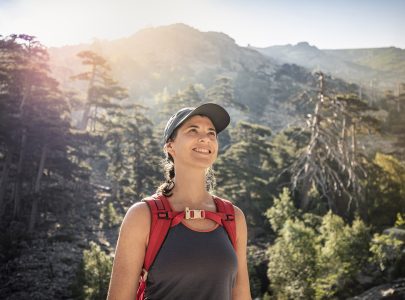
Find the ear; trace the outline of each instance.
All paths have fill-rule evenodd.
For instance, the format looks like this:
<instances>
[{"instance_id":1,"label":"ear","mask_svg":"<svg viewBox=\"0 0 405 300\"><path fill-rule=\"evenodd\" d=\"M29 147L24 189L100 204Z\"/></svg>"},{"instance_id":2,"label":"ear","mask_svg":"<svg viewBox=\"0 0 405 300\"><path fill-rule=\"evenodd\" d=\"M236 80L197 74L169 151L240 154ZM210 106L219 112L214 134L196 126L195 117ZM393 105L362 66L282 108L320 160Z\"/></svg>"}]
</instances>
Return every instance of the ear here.
<instances>
[{"instance_id":1,"label":"ear","mask_svg":"<svg viewBox=\"0 0 405 300\"><path fill-rule=\"evenodd\" d=\"M174 153L173 144L172 142L167 142L164 146L165 151L173 156Z\"/></svg>"}]
</instances>

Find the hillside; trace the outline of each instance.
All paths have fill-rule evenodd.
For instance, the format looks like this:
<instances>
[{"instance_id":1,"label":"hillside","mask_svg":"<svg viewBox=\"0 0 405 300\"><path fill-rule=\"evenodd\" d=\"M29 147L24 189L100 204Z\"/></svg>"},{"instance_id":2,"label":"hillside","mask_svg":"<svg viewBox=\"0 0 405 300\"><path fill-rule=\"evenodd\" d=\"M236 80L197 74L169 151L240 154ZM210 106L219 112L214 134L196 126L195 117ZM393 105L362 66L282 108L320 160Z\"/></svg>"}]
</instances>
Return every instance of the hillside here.
<instances>
[{"instance_id":1,"label":"hillside","mask_svg":"<svg viewBox=\"0 0 405 300\"><path fill-rule=\"evenodd\" d=\"M249 120L266 124L277 130L295 122L297 117L296 107L290 102L301 96L305 90L313 90L316 81L311 73L303 67L283 65L253 49L238 46L233 39L223 33L213 32L202 32L183 24L144 29L127 38L111 41L97 41L90 45L81 45L50 49L51 61L55 75L65 88L79 89L68 77L83 71L79 60L75 55L80 51L91 48L109 60L114 76L122 86L127 88L131 98L150 107L153 113L160 104L158 99L161 94L173 95L191 84L197 85L202 96L214 83L217 78L224 77L230 78L233 82L234 96L235 101L244 104L249 110L247 114L239 117ZM343 90L349 90L354 88L340 81L333 83ZM149 117L154 118L153 114Z\"/></svg>"},{"instance_id":2,"label":"hillside","mask_svg":"<svg viewBox=\"0 0 405 300\"><path fill-rule=\"evenodd\" d=\"M342 79L359 84L365 87L372 85L380 90L387 89L394 89L399 81L405 81L405 50L393 47L385 48L363 49L331 50L323 50L311 45L306 42L302 42L295 45L274 46L263 48L253 48L281 63L294 63L305 67L312 70L322 70Z\"/></svg>"}]
</instances>

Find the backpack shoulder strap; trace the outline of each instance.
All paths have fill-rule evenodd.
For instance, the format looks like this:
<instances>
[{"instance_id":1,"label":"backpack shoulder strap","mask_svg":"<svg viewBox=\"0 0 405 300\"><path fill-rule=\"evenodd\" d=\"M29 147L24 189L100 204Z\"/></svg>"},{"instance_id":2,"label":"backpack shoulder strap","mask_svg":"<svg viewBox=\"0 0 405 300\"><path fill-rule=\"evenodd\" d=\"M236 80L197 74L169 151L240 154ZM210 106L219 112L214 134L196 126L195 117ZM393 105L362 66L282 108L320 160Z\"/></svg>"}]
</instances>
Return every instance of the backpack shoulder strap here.
<instances>
[{"instance_id":1,"label":"backpack shoulder strap","mask_svg":"<svg viewBox=\"0 0 405 300\"><path fill-rule=\"evenodd\" d=\"M144 263L144 269L148 271L154 260L165 239L170 227L172 218L173 218L171 209L167 199L163 195L156 195L146 198L145 197L142 201L146 202L150 209L152 218L151 223L148 246L146 251Z\"/></svg>"},{"instance_id":2,"label":"backpack shoulder strap","mask_svg":"<svg viewBox=\"0 0 405 300\"><path fill-rule=\"evenodd\" d=\"M222 222L224 227L227 232L230 239L235 250L236 250L236 228L235 215L233 203L228 200L223 199L217 196L214 196L214 200L217 206L218 210L222 217Z\"/></svg>"},{"instance_id":3,"label":"backpack shoulder strap","mask_svg":"<svg viewBox=\"0 0 405 300\"><path fill-rule=\"evenodd\" d=\"M154 194L150 197L142 199L142 201L147 203L150 209L151 215L151 222L148 246L146 250L143 267L142 271L140 275L139 283L136 295L136 300L141 300L145 299L146 282L149 270L155 259L165 239L170 227L173 215L169 202L163 195Z\"/></svg>"}]
</instances>

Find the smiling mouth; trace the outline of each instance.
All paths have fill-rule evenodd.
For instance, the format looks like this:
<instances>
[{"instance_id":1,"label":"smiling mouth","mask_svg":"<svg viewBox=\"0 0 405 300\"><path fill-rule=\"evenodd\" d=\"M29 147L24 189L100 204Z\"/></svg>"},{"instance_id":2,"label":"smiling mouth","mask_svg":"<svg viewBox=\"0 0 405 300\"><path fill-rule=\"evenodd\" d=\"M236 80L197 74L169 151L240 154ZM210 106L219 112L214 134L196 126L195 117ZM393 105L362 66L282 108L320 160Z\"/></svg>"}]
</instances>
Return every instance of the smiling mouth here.
<instances>
[{"instance_id":1,"label":"smiling mouth","mask_svg":"<svg viewBox=\"0 0 405 300\"><path fill-rule=\"evenodd\" d=\"M194 148L193 151L204 154L211 154L211 150L202 148Z\"/></svg>"}]
</instances>

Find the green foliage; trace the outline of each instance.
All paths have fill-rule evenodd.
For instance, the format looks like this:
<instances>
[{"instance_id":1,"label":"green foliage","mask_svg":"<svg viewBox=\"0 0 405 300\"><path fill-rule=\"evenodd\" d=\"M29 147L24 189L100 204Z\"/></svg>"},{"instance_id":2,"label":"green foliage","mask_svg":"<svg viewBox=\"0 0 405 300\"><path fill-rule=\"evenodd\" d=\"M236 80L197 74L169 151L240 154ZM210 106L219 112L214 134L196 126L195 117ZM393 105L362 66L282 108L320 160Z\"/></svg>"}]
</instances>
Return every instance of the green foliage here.
<instances>
[{"instance_id":1,"label":"green foliage","mask_svg":"<svg viewBox=\"0 0 405 300\"><path fill-rule=\"evenodd\" d=\"M163 127L168 119L177 111L182 108L187 107L195 107L202 104L203 102L202 98L198 90L197 85L190 84L184 89L179 91L174 95L166 99L160 103L159 108L159 113L157 117L159 122L163 122Z\"/></svg>"},{"instance_id":2,"label":"green foliage","mask_svg":"<svg viewBox=\"0 0 405 300\"><path fill-rule=\"evenodd\" d=\"M58 178L62 178L67 182L73 179L81 169L69 159L69 150L81 152L71 134L70 117L70 109L66 96L59 88L59 84L51 75L48 51L35 37L23 34L17 35L0 36L0 129L2 177L0 181L0 219L5 226L13 220L23 220L27 223L28 232L32 233L38 220L44 215L47 208L53 205L52 200L37 195L47 193L58 182Z\"/></svg>"},{"instance_id":3,"label":"green foliage","mask_svg":"<svg viewBox=\"0 0 405 300\"><path fill-rule=\"evenodd\" d=\"M87 66L88 70L72 77L72 79L85 81L88 85L86 96L83 115L81 120L77 127L83 130L89 129L94 132L101 127L100 124L106 126L106 121L104 117L106 111L120 108L119 102L128 97L127 90L118 85L117 81L112 78L110 66L106 59L93 51L80 51L77 55L82 61L83 65Z\"/></svg>"},{"instance_id":4,"label":"green foliage","mask_svg":"<svg viewBox=\"0 0 405 300\"><path fill-rule=\"evenodd\" d=\"M297 214L297 210L294 205L291 199L290 193L288 188L283 188L283 192L278 196L280 197L275 199L272 207L267 210L266 215L274 231L277 232L281 230L287 220L294 219Z\"/></svg>"},{"instance_id":5,"label":"green foliage","mask_svg":"<svg viewBox=\"0 0 405 300\"><path fill-rule=\"evenodd\" d=\"M215 80L214 84L206 93L206 98L208 102L213 102L228 108L234 108L242 111L246 111L247 107L243 104L236 102L234 96L234 89L232 79L227 77L220 77Z\"/></svg>"},{"instance_id":6,"label":"green foliage","mask_svg":"<svg viewBox=\"0 0 405 300\"><path fill-rule=\"evenodd\" d=\"M215 165L215 171L219 174L217 184L219 193L231 199L246 213L247 221L250 226L263 226L264 218L264 213L270 205L273 191L270 187L274 173L275 163L271 155L271 147L270 140L271 132L270 128L263 126L246 122L240 122L231 132L231 136L237 141L231 145L224 154L219 157Z\"/></svg>"},{"instance_id":7,"label":"green foliage","mask_svg":"<svg viewBox=\"0 0 405 300\"><path fill-rule=\"evenodd\" d=\"M365 219L370 223L379 227L393 226L398 213L405 213L405 168L402 163L392 156L383 154L377 152L374 161L366 166L368 177L366 184L367 201L361 208Z\"/></svg>"},{"instance_id":8,"label":"green foliage","mask_svg":"<svg viewBox=\"0 0 405 300\"><path fill-rule=\"evenodd\" d=\"M345 224L342 218L329 212L323 219L318 238L317 271L317 278L314 285L316 292L316 299L330 298L334 296L343 296L338 293L345 293L349 292L349 286L355 275L367 262L369 242L370 241L369 230L360 219L356 219L351 226Z\"/></svg>"},{"instance_id":9,"label":"green foliage","mask_svg":"<svg viewBox=\"0 0 405 300\"><path fill-rule=\"evenodd\" d=\"M375 156L374 163L382 169L389 177L392 181L397 183L401 185L401 192L402 196L405 196L405 166L397 159L395 157L377 152Z\"/></svg>"},{"instance_id":10,"label":"green foliage","mask_svg":"<svg viewBox=\"0 0 405 300\"><path fill-rule=\"evenodd\" d=\"M395 223L395 227L404 228L405 228L405 213L403 217L400 213L397 213L397 217Z\"/></svg>"},{"instance_id":11,"label":"green foliage","mask_svg":"<svg viewBox=\"0 0 405 300\"><path fill-rule=\"evenodd\" d=\"M316 236L314 231L310 228L306 227L304 223L300 221L287 220L280 232L275 244L269 248L268 253L269 257L268 274L271 283L271 287L276 295L277 299L308 299L313 298L314 292L312 285L315 279L316 273Z\"/></svg>"},{"instance_id":12,"label":"green foliage","mask_svg":"<svg viewBox=\"0 0 405 300\"><path fill-rule=\"evenodd\" d=\"M400 259L401 247L404 243L391 235L384 234L380 234L376 233L373 237L371 244L370 249L372 256L370 260L378 265L382 272L389 267L394 265Z\"/></svg>"},{"instance_id":13,"label":"green foliage","mask_svg":"<svg viewBox=\"0 0 405 300\"><path fill-rule=\"evenodd\" d=\"M100 218L103 222L105 224L110 228L118 225L121 224L122 220L122 216L119 215L114 207L113 203L110 202L105 206L102 208L101 216Z\"/></svg>"},{"instance_id":14,"label":"green foliage","mask_svg":"<svg viewBox=\"0 0 405 300\"><path fill-rule=\"evenodd\" d=\"M114 199L121 203L127 204L131 203L134 199L138 199L152 192L158 184L157 179L161 172L159 169L160 149L157 141L153 134L152 127L152 122L145 116L146 108L139 105L135 105L129 110L120 109L120 115L109 115L110 125L105 131L103 135L104 146L108 157L108 163L107 172L108 178L112 183Z\"/></svg>"},{"instance_id":15,"label":"green foliage","mask_svg":"<svg viewBox=\"0 0 405 300\"><path fill-rule=\"evenodd\" d=\"M263 296L262 300L270 300L271 298L268 292L266 292Z\"/></svg>"},{"instance_id":16,"label":"green foliage","mask_svg":"<svg viewBox=\"0 0 405 300\"><path fill-rule=\"evenodd\" d=\"M95 242L90 242L90 249L83 252L83 269L84 273L83 292L85 299L91 299L97 300L106 299L108 291L108 287L110 279L112 266L112 260Z\"/></svg>"},{"instance_id":17,"label":"green foliage","mask_svg":"<svg viewBox=\"0 0 405 300\"><path fill-rule=\"evenodd\" d=\"M296 219L288 219L283 225L282 229L278 231L279 235L274 245L270 247L268 251L269 259L268 274L271 284L271 288L275 294L277 299L306 299L311 298L322 299L336 297L347 297L351 294L356 274L364 268L368 261L370 237L369 228L359 219L355 219L351 226L345 224L342 218L329 212L322 219L321 225L316 232L312 227L316 226L317 218L305 214L306 223ZM280 199L274 205L280 205ZM284 196L289 195L284 191ZM279 227L281 223L274 226Z\"/></svg>"}]
</instances>

